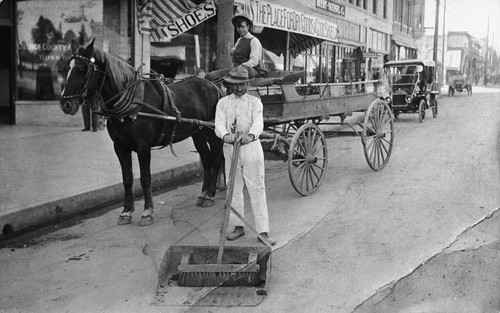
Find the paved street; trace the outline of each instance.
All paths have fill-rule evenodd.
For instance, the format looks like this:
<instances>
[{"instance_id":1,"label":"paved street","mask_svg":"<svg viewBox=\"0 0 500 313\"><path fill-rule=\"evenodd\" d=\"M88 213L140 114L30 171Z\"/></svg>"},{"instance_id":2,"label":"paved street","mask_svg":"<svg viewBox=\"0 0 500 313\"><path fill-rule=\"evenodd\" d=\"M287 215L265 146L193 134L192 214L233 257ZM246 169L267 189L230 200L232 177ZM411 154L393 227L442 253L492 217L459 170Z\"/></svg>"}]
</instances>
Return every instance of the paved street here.
<instances>
[{"instance_id":1,"label":"paved street","mask_svg":"<svg viewBox=\"0 0 500 313\"><path fill-rule=\"evenodd\" d=\"M499 140L500 128L500 89L476 87L473 96L441 97L437 119L428 111L423 124L415 114L402 114L395 123L395 147L389 164L381 172L373 172L366 163L359 137L340 137L328 139L329 166L325 180L317 193L307 197L299 196L290 185L285 163L266 161L266 183L272 235L279 241L272 254L272 272L267 296L257 308L234 308L174 306L155 301L157 275L165 250L194 227L209 219L223 204L223 193L218 194L216 207L202 209L194 206L201 182L177 188L155 196L156 213L155 223L149 227L137 227L137 218L128 226L115 225L122 207L87 217L74 225L0 249L0 312L325 312L498 312L500 308L500 248ZM216 245L219 220L215 217L184 240ZM242 242L252 242L256 239L247 234ZM139 209L143 204L138 200L136 205Z\"/></svg>"}]
</instances>

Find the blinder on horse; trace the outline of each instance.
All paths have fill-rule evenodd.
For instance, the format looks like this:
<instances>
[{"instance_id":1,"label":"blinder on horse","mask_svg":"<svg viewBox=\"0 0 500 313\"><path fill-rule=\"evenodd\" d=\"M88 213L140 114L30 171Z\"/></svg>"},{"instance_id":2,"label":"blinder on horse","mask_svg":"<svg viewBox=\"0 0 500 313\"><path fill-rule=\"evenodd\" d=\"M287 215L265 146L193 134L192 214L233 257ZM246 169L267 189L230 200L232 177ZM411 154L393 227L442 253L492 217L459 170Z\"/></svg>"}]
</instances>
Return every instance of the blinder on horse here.
<instances>
[{"instance_id":1,"label":"blinder on horse","mask_svg":"<svg viewBox=\"0 0 500 313\"><path fill-rule=\"evenodd\" d=\"M77 54L73 54L69 62L70 63L79 59L86 63L87 67L86 74L85 73L86 80L84 85L80 91L70 95L65 95L66 87L68 86L65 86L61 95L61 100L67 100L78 99L80 105L85 105L86 101L90 100L94 98L100 94L104 85L106 76L110 75L104 71L101 71L95 63L95 58L88 58ZM96 73L104 74L99 88L91 88L93 84L97 84L97 79L95 82L94 78L97 77ZM89 90L91 90L94 89L94 93L88 97ZM69 71L68 75L71 73ZM68 76L66 79L70 78Z\"/></svg>"}]
</instances>

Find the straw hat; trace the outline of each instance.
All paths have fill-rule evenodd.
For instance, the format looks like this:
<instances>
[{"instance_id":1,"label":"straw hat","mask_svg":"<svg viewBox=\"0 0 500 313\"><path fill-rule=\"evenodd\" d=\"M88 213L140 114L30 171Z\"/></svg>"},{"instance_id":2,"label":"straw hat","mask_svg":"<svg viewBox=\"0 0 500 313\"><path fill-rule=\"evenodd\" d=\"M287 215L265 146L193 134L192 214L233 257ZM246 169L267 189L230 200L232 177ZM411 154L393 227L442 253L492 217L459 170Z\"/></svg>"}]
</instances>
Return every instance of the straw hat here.
<instances>
[{"instance_id":1,"label":"straw hat","mask_svg":"<svg viewBox=\"0 0 500 313\"><path fill-rule=\"evenodd\" d=\"M253 78L249 78L249 72L244 66L240 65L230 70L230 72L223 78L226 82L235 84L239 84L248 82L252 80L253 80Z\"/></svg>"},{"instance_id":2,"label":"straw hat","mask_svg":"<svg viewBox=\"0 0 500 313\"><path fill-rule=\"evenodd\" d=\"M234 16L232 17L231 21L233 25L234 26L236 27L238 25L235 25L235 20L240 17L247 21L249 27L251 27L253 26L253 22L251 18L245 12L241 11L240 12L236 12Z\"/></svg>"}]
</instances>

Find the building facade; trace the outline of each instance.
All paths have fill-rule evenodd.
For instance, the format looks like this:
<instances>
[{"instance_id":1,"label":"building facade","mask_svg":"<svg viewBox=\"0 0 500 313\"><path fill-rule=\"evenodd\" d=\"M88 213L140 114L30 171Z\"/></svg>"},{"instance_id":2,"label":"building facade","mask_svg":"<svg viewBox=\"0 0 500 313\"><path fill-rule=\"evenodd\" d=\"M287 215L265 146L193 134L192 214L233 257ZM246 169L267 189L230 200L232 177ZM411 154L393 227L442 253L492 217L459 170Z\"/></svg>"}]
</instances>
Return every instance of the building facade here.
<instances>
[{"instance_id":1,"label":"building facade","mask_svg":"<svg viewBox=\"0 0 500 313\"><path fill-rule=\"evenodd\" d=\"M303 71L302 83L330 83L359 81L372 79L386 60L415 58L416 54L415 39L423 33L424 0L316 0L312 1L286 0L189 0L163 1L136 0L5 0L0 3L0 31L8 37L9 47L4 64L5 70L0 69L0 74L8 78L0 90L0 121L7 124L36 123L37 116L46 108L57 108L52 113L57 120L54 125L63 120L58 105L63 79L63 70L71 56L70 44L73 39L85 45L94 37L96 46L127 61L145 74L155 70L170 78L181 78L193 75L200 75L221 68L233 67L229 53L237 38L230 20L236 10L242 10L254 18L254 34L263 44L262 66L268 70Z\"/></svg>"}]
</instances>

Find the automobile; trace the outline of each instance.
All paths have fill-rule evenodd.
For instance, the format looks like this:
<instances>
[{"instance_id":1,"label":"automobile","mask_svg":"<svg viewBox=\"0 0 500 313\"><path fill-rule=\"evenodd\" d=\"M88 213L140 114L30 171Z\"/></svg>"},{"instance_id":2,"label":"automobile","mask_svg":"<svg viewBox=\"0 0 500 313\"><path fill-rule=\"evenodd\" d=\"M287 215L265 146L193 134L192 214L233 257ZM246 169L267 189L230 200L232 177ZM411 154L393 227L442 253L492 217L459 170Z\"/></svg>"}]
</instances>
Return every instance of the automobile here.
<instances>
[{"instance_id":1,"label":"automobile","mask_svg":"<svg viewBox=\"0 0 500 313\"><path fill-rule=\"evenodd\" d=\"M427 109L431 109L434 118L436 118L438 113L438 103L435 97L440 93L436 90L435 75L435 64L433 60L416 59L400 60L389 61L384 64L384 71L387 95L384 98L391 108L396 119L402 113L417 113L420 121L423 122L425 115Z\"/></svg>"},{"instance_id":2,"label":"automobile","mask_svg":"<svg viewBox=\"0 0 500 313\"><path fill-rule=\"evenodd\" d=\"M449 83L448 92L448 96L454 96L455 92L459 93L463 93L467 92L467 96L472 94L472 87L469 80L467 79L465 75L458 74L460 75L454 75L450 76Z\"/></svg>"}]
</instances>

